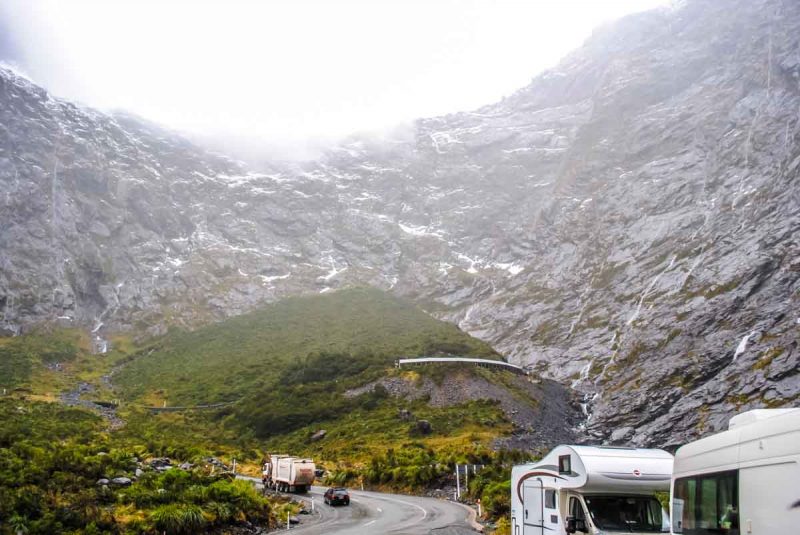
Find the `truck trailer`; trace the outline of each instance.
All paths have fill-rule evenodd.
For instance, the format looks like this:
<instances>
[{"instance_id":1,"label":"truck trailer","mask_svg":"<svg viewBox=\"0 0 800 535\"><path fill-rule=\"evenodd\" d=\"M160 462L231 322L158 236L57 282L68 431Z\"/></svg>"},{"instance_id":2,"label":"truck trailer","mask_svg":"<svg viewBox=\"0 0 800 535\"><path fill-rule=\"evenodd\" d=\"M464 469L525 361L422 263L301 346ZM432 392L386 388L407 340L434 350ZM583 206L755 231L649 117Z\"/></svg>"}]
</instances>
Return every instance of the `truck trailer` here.
<instances>
[{"instance_id":1,"label":"truck trailer","mask_svg":"<svg viewBox=\"0 0 800 535\"><path fill-rule=\"evenodd\" d=\"M729 420L728 430L682 446L676 451L671 489L672 505L671 534L678 535L777 535L800 533L800 408L787 409L760 409L739 414Z\"/></svg>"},{"instance_id":2,"label":"truck trailer","mask_svg":"<svg viewBox=\"0 0 800 535\"><path fill-rule=\"evenodd\" d=\"M264 487L281 492L296 492L303 493L308 491L315 481L315 464L311 459L281 455L271 455L269 460L264 466L262 476Z\"/></svg>"},{"instance_id":3,"label":"truck trailer","mask_svg":"<svg viewBox=\"0 0 800 535\"><path fill-rule=\"evenodd\" d=\"M638 534L669 531L669 517L656 497L655 492L663 492L665 496L669 489L673 460L672 455L664 450L593 446L562 445L555 448L539 462L515 466L512 470L512 484L511 517L512 535L563 535L577 533L596 535L613 533Z\"/></svg>"}]
</instances>

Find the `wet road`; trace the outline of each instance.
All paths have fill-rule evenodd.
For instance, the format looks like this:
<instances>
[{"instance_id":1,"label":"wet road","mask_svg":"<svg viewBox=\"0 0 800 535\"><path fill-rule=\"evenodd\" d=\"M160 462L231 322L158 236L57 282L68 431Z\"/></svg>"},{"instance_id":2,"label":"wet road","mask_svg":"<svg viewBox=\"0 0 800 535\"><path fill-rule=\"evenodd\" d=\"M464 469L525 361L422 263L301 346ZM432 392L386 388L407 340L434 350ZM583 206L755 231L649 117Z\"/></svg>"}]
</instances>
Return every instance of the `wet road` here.
<instances>
[{"instance_id":1,"label":"wet road","mask_svg":"<svg viewBox=\"0 0 800 535\"><path fill-rule=\"evenodd\" d=\"M314 513L310 515L300 515L301 524L292 527L291 532L304 535L328 534L349 535L391 534L396 535L468 535L477 533L470 525L470 510L464 506L448 501L430 498L363 491L349 490L352 503L348 506L329 506L323 503L324 487L314 487L307 495L293 495L307 502L314 499Z\"/></svg>"}]
</instances>

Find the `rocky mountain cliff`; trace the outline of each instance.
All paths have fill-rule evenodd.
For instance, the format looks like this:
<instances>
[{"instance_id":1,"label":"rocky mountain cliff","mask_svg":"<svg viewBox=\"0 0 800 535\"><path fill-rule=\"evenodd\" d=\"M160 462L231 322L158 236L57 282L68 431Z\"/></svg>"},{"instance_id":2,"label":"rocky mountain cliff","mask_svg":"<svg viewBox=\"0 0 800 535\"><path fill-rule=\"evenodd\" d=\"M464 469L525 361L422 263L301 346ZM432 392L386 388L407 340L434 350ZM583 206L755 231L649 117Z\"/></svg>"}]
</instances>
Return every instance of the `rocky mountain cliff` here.
<instances>
[{"instance_id":1,"label":"rocky mountain cliff","mask_svg":"<svg viewBox=\"0 0 800 535\"><path fill-rule=\"evenodd\" d=\"M0 307L4 328L11 333L40 320L87 326L102 350L104 333L120 329L157 334L169 324L196 325L249 310L257 304L297 293L322 292L352 284L370 284L414 299L432 313L489 342L511 360L567 383L584 395L587 438L618 443L673 445L725 426L729 415L746 408L792 404L800 394L800 255L800 5L790 0L692 0L628 18L598 30L583 46L514 95L479 110L423 120L380 138L354 137L318 161L256 169L192 145L178 135L130 116L108 115L60 101L11 71L0 70Z\"/></svg>"}]
</instances>

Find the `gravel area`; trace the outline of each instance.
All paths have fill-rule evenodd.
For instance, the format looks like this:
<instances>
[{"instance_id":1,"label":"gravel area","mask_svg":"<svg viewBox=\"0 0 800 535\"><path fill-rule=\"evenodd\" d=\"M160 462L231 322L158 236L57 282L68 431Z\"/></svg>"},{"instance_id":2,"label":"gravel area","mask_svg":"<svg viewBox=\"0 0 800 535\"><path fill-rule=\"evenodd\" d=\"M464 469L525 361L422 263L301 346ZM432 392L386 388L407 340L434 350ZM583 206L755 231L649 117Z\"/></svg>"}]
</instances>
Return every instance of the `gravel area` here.
<instances>
[{"instance_id":1,"label":"gravel area","mask_svg":"<svg viewBox=\"0 0 800 535\"><path fill-rule=\"evenodd\" d=\"M575 401L567 388L554 381L513 375L505 372L489 372L497 375L498 379L491 381L471 369L447 374L439 384L427 376L416 380L395 376L384 378L349 391L344 394L351 397L371 391L378 385L383 386L391 396L410 400L427 399L432 407L449 407L476 400L496 400L505 415L514 425L514 431L510 437L498 439L494 447L530 450L538 450L558 443L574 441L575 429L580 420L580 414Z\"/></svg>"},{"instance_id":2,"label":"gravel area","mask_svg":"<svg viewBox=\"0 0 800 535\"><path fill-rule=\"evenodd\" d=\"M82 407L99 413L103 418L107 420L111 429L118 429L124 425L124 421L116 415L116 407L101 405L90 400L83 399L83 396L91 394L95 392L95 387L89 383L81 382L72 390L61 394L60 399L62 403L68 406ZM101 379L104 385L110 387L110 378L104 375Z\"/></svg>"}]
</instances>

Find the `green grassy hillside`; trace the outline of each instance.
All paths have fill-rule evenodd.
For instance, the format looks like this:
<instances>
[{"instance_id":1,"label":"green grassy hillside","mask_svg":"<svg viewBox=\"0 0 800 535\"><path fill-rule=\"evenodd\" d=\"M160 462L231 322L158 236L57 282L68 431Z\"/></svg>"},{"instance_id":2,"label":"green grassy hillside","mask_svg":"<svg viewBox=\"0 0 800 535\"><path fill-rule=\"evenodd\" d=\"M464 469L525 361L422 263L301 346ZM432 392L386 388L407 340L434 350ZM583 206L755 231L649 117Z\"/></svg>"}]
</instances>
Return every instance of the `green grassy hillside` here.
<instances>
[{"instance_id":1,"label":"green grassy hillside","mask_svg":"<svg viewBox=\"0 0 800 535\"><path fill-rule=\"evenodd\" d=\"M128 398L172 405L186 405L238 400L254 392L268 392L280 385L297 385L317 381L334 381L389 366L399 357L450 353L500 359L492 348L460 331L456 326L436 320L411 304L374 289L356 288L323 295L292 298L270 305L259 310L190 332L176 331L141 351L114 379L124 389Z\"/></svg>"},{"instance_id":2,"label":"green grassy hillside","mask_svg":"<svg viewBox=\"0 0 800 535\"><path fill-rule=\"evenodd\" d=\"M108 373L119 359L126 357L131 342L124 336L113 336L111 352L101 355L92 353L90 335L85 331L75 328L65 328L42 325L19 337L0 337L0 394L4 388L9 395L16 393L36 400L54 401L62 391L73 389L79 382L90 383L96 390L96 397L103 397L110 394L101 380L102 375Z\"/></svg>"},{"instance_id":3,"label":"green grassy hillside","mask_svg":"<svg viewBox=\"0 0 800 535\"><path fill-rule=\"evenodd\" d=\"M203 466L205 457L214 455L254 473L265 453L280 451L311 455L331 470L331 482L411 490L440 485L455 461L495 465L506 455L492 451L494 439L508 435L514 428L496 402L475 400L447 407L431 405L425 396L411 400L392 396L382 386L357 395L353 389L375 381L413 376L438 381L449 374L485 374L501 385L505 372L443 366L407 371L392 367L398 357L449 354L501 359L488 345L461 332L456 326L436 320L412 304L373 289L358 288L322 295L286 299L254 312L191 332L175 331L133 349L128 338L115 338L110 355L91 355L88 335L77 330L43 329L21 337L0 340L0 385L10 389L6 400L0 399L0 416L10 423L0 434L0 455L36 469L17 480L0 465L0 498L10 506L0 508L0 523L13 519L32 533L69 532L74 525L92 523L100 530L139 532L159 528L165 514L203 523L192 526L198 533L247 518L268 524L267 504L242 487L225 487L226 499L207 499L210 490L198 494L191 489L224 487L203 471L185 475L175 484L149 475L124 492L106 496L94 483L100 476L131 475L134 468L126 459L165 456ZM84 399L123 398L118 414L126 425L112 430L107 422L81 409L64 409L57 403L43 404L35 400L58 401L60 392L74 391L81 382L95 387ZM59 495L40 474L55 470L65 450L75 459L62 476L75 479ZM193 405L229 401L222 409L153 414L144 407ZM230 518L217 514L221 502L243 498L247 506ZM31 509L23 499L26 492L38 492L37 505ZM169 500L153 494L170 485L175 486ZM309 440L318 429L328 430L323 441ZM429 421L430 429L420 434L417 420ZM43 439L49 435L59 438L60 447ZM29 439L29 450L16 448ZM410 410L414 418L399 417ZM25 425L38 429L26 434ZM108 373L115 390L108 388ZM83 502L93 507L82 512ZM110 452L109 461L100 451Z\"/></svg>"},{"instance_id":4,"label":"green grassy hillside","mask_svg":"<svg viewBox=\"0 0 800 535\"><path fill-rule=\"evenodd\" d=\"M29 388L36 373L48 364L72 362L78 355L80 346L82 341L79 333L62 329L46 330L41 330L21 336L12 338L0 338L0 388L14 389L18 387Z\"/></svg>"}]
</instances>

